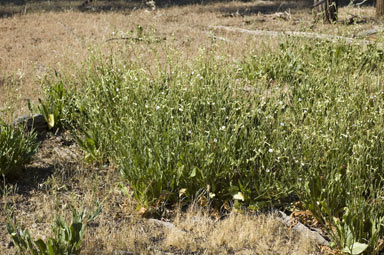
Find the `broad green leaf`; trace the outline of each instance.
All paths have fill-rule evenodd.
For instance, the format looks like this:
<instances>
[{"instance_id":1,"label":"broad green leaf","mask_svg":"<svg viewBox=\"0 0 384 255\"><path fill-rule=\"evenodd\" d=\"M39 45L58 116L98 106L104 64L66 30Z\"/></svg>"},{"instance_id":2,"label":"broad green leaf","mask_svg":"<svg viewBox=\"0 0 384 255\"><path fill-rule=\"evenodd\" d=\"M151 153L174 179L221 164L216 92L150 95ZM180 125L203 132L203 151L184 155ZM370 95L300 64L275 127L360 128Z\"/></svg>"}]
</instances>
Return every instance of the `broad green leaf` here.
<instances>
[{"instance_id":1,"label":"broad green leaf","mask_svg":"<svg viewBox=\"0 0 384 255\"><path fill-rule=\"evenodd\" d=\"M356 241L353 245L352 249L349 247L345 247L343 250L343 252L348 253L352 255L357 255L362 253L368 248L368 244L361 243L357 242Z\"/></svg>"}]
</instances>

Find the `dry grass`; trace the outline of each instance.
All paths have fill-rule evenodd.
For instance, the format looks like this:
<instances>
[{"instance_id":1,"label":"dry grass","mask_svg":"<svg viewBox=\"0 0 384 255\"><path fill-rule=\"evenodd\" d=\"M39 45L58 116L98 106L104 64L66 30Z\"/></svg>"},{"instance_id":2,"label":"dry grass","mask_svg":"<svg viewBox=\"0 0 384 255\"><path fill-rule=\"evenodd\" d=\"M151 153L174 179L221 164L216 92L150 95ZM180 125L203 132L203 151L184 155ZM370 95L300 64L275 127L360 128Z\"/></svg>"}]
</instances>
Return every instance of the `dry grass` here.
<instances>
[{"instance_id":1,"label":"dry grass","mask_svg":"<svg viewBox=\"0 0 384 255\"><path fill-rule=\"evenodd\" d=\"M294 9L296 2L259 2L240 3L236 2L186 6L182 7L173 7L151 11L141 9L128 12L118 12L84 13L73 10L68 10L61 12L35 12L24 14L19 14L6 18L0 19L0 74L0 112L10 107L16 115L27 113L26 102L29 98L35 102L42 92L40 84L42 79L48 74L52 74L55 70L61 73L74 73L89 55L90 51L100 51L106 54L122 54L126 57L142 58L146 64L150 65L152 58L151 50L166 50L171 46L183 53L186 59L197 54L200 47L209 45L215 32L210 30L208 26L219 25L227 25L252 29L310 31L351 36L362 30L370 29L375 25L373 8L355 8L347 7L340 9L340 24L334 25L319 24L313 25L310 10L305 8ZM221 45L220 50L235 58L243 55L253 49L257 49L263 43L270 43L269 38L254 38L236 33L228 33L216 32L217 36L226 38L228 42ZM139 25L156 36L167 39L163 42L151 45L124 40L105 42L109 38L122 36L134 30ZM354 19L361 24L350 26L342 23L350 20L352 14L358 16ZM277 16L275 12L282 12Z\"/></svg>"},{"instance_id":2,"label":"dry grass","mask_svg":"<svg viewBox=\"0 0 384 255\"><path fill-rule=\"evenodd\" d=\"M310 9L294 9L295 2L266 2L260 1L246 3L237 2L164 8L153 11L142 9L126 12L83 13L73 10L58 12L33 12L0 19L0 115L3 119L7 115L19 115L27 113L26 102L29 98L33 101L42 96L41 80L55 71L65 74L75 73L92 52L100 52L105 55L113 54L121 57L138 59L150 70L154 51L164 52L164 57L174 50L181 54L180 63L198 54L201 47L210 47L235 59L253 52L262 53L264 44L278 44L274 38L256 38L243 34L210 31L209 26L222 25L241 27L250 29L310 31L351 36L360 31L370 29L376 25L373 8L342 8L340 12L341 23L335 25L313 24ZM26 166L26 174L22 182L5 185L7 192L3 193L0 203L0 250L6 254L14 254L15 249L8 245L10 241L3 224L7 217L6 205L15 209L15 216L36 235L45 236L56 214L70 215L70 205L92 208L97 200L103 201L104 209L96 224L89 228L84 245L84 254L161 254L314 254L318 252L306 238L293 233L281 224L272 216L253 216L234 213L222 220L215 220L203 210L192 210L178 214L173 218L177 231L154 225L137 213L135 202L118 188L121 180L114 166L91 166L81 161L82 156L78 149L65 134L48 138L30 165ZM110 38L135 34L138 24L156 38L166 38L160 42L144 43L127 40L105 41ZM353 13L360 24L346 25ZM14 6L0 6L0 8L17 8ZM214 39L213 34L226 40ZM211 43L216 40L221 47ZM274 13L283 12L282 16Z\"/></svg>"}]
</instances>

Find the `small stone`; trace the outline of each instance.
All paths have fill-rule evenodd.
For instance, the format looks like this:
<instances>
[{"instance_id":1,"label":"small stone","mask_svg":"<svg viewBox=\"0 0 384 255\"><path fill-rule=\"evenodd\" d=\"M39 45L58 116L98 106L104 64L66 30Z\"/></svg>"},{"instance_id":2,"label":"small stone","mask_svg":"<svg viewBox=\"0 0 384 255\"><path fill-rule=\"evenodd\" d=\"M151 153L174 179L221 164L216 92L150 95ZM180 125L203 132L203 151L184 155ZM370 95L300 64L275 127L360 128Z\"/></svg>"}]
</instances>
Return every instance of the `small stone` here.
<instances>
[{"instance_id":1,"label":"small stone","mask_svg":"<svg viewBox=\"0 0 384 255\"><path fill-rule=\"evenodd\" d=\"M17 127L24 126L26 131L28 132L34 130L39 133L42 133L47 131L48 129L48 125L43 115L39 114L34 114L36 115L30 116L26 115L16 119L14 122L14 126Z\"/></svg>"}]
</instances>

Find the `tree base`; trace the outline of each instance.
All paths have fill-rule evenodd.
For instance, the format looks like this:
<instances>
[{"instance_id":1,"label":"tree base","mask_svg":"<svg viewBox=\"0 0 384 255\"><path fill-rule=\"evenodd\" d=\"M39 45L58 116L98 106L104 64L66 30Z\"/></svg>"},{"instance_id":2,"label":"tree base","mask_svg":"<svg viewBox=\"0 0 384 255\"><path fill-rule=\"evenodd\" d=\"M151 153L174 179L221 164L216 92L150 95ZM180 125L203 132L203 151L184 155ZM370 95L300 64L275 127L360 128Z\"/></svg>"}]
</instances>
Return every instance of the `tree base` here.
<instances>
[{"instance_id":1,"label":"tree base","mask_svg":"<svg viewBox=\"0 0 384 255\"><path fill-rule=\"evenodd\" d=\"M337 21L337 13L338 7L337 0L314 0L314 6L313 4L315 19L315 21L323 20L324 23L333 23Z\"/></svg>"}]
</instances>

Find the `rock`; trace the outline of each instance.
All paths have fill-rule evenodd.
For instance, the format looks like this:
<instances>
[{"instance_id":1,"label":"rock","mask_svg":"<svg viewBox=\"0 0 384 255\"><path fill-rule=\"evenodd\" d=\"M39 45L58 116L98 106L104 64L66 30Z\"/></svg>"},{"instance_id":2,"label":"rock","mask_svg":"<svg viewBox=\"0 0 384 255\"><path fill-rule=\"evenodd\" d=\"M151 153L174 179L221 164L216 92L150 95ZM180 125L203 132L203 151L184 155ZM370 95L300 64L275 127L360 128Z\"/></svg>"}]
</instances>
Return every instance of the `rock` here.
<instances>
[{"instance_id":1,"label":"rock","mask_svg":"<svg viewBox=\"0 0 384 255\"><path fill-rule=\"evenodd\" d=\"M281 211L277 211L277 215L278 215L281 222L285 225L298 232L303 234L308 237L312 240L321 245L328 246L330 245L328 241L317 231L313 231L298 221L296 224L292 225L294 223L292 219L283 212Z\"/></svg>"},{"instance_id":2,"label":"rock","mask_svg":"<svg viewBox=\"0 0 384 255\"><path fill-rule=\"evenodd\" d=\"M39 114L36 114L32 116L27 115L18 118L14 121L14 125L15 127L19 127L24 126L25 130L29 132L33 130L40 134L45 132L48 131L48 124L45 119L43 115Z\"/></svg>"}]
</instances>

